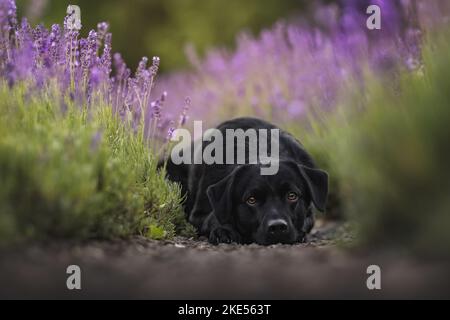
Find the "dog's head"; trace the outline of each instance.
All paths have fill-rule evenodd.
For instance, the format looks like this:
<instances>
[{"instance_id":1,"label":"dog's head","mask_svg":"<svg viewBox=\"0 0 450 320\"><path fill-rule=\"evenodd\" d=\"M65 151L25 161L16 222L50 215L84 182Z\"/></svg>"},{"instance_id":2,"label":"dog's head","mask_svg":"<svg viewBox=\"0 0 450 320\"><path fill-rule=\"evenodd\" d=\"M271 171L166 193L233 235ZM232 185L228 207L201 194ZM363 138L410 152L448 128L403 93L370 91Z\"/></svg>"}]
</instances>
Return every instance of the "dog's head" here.
<instances>
[{"instance_id":1,"label":"dog's head","mask_svg":"<svg viewBox=\"0 0 450 320\"><path fill-rule=\"evenodd\" d=\"M328 174L320 169L314 169L299 165L292 161L281 161L277 175L267 176L260 175L260 165L245 165L238 167L229 175L222 180L208 188L207 193L210 202L216 216L220 223L232 225L238 231L245 242L254 242L265 245L279 243L294 243L302 240L305 235L305 224L313 204L319 211L324 211L328 192Z\"/></svg>"}]
</instances>

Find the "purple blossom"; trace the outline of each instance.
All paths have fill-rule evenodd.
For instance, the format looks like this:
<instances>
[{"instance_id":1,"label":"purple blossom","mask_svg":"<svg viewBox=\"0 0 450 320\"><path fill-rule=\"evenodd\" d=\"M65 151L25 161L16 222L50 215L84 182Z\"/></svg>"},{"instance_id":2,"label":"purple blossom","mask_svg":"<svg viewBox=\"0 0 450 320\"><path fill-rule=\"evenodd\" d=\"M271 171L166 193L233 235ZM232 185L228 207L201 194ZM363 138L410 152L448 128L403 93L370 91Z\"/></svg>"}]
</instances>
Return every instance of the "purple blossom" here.
<instances>
[{"instance_id":1,"label":"purple blossom","mask_svg":"<svg viewBox=\"0 0 450 320\"><path fill-rule=\"evenodd\" d=\"M111 46L112 41L112 37L111 33L107 33L104 37L104 44L103 53L101 57L101 64L103 69L105 73L109 75L111 72L111 64L112 66L111 58L112 44Z\"/></svg>"},{"instance_id":2,"label":"purple blossom","mask_svg":"<svg viewBox=\"0 0 450 320\"><path fill-rule=\"evenodd\" d=\"M175 125L174 121L170 121L168 130L167 131L167 135L165 141L167 142L171 140L175 131L176 128L173 126Z\"/></svg>"},{"instance_id":3,"label":"purple blossom","mask_svg":"<svg viewBox=\"0 0 450 320\"><path fill-rule=\"evenodd\" d=\"M185 104L182 111L181 116L180 114L179 126L182 127L185 125L188 119L188 115L187 115L191 104L191 100L188 96L185 100Z\"/></svg>"},{"instance_id":4,"label":"purple blossom","mask_svg":"<svg viewBox=\"0 0 450 320\"><path fill-rule=\"evenodd\" d=\"M160 62L160 58L156 56L155 55L152 59L152 74L155 75L157 74L159 68Z\"/></svg>"},{"instance_id":5,"label":"purple blossom","mask_svg":"<svg viewBox=\"0 0 450 320\"><path fill-rule=\"evenodd\" d=\"M151 106L152 110L153 118L159 120L161 116L162 102L161 100L157 100L152 102L151 101Z\"/></svg>"},{"instance_id":6,"label":"purple blossom","mask_svg":"<svg viewBox=\"0 0 450 320\"><path fill-rule=\"evenodd\" d=\"M109 24L105 22L102 22L97 24L97 29L98 39L97 46L100 47L105 39L106 35L107 37L109 26Z\"/></svg>"}]
</instances>

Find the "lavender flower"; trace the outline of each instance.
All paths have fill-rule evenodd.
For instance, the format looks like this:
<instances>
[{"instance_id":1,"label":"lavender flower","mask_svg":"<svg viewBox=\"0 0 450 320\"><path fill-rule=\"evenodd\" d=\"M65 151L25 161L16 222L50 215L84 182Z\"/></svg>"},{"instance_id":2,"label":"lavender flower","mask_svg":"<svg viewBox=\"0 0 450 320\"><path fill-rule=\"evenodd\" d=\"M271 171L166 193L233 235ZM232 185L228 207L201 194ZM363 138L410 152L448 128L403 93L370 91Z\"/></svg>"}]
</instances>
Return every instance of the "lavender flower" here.
<instances>
[{"instance_id":1,"label":"lavender flower","mask_svg":"<svg viewBox=\"0 0 450 320\"><path fill-rule=\"evenodd\" d=\"M167 135L165 141L167 142L171 140L175 131L174 123L175 125L174 121L170 121L169 125L169 129L167 131Z\"/></svg>"},{"instance_id":2,"label":"lavender flower","mask_svg":"<svg viewBox=\"0 0 450 320\"><path fill-rule=\"evenodd\" d=\"M97 29L98 39L97 46L100 47L105 39L106 35L108 34L109 24L105 22L102 22L97 24Z\"/></svg>"},{"instance_id":3,"label":"lavender flower","mask_svg":"<svg viewBox=\"0 0 450 320\"><path fill-rule=\"evenodd\" d=\"M112 44L111 46L112 41L112 37L111 33L107 33L104 37L104 44L103 53L101 57L101 64L103 68L103 70L108 76L111 72L111 64L112 66L111 58Z\"/></svg>"},{"instance_id":4,"label":"lavender flower","mask_svg":"<svg viewBox=\"0 0 450 320\"><path fill-rule=\"evenodd\" d=\"M188 96L185 100L185 104L183 108L182 112L180 116L179 125L179 127L183 127L186 123L188 119L188 115L187 114L191 104L191 101L189 97Z\"/></svg>"},{"instance_id":5,"label":"lavender flower","mask_svg":"<svg viewBox=\"0 0 450 320\"><path fill-rule=\"evenodd\" d=\"M152 62L152 66L151 68L152 74L154 77L157 73L159 68L160 62L160 58L156 56L154 58L153 56Z\"/></svg>"}]
</instances>

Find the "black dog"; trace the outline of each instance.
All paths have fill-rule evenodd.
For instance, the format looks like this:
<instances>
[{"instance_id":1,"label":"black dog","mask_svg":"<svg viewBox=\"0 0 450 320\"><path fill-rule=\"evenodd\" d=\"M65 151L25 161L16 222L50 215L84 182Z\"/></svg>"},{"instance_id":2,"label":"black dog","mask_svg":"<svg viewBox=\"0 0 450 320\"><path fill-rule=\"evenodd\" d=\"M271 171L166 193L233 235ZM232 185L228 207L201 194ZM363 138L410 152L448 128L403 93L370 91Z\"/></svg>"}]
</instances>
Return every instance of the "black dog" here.
<instances>
[{"instance_id":1,"label":"black dog","mask_svg":"<svg viewBox=\"0 0 450 320\"><path fill-rule=\"evenodd\" d=\"M304 241L306 234L310 232L314 224L313 204L319 211L324 211L328 192L328 173L316 168L312 159L297 140L287 133L279 130L279 171L274 175L261 175L261 163L251 164L247 162L241 165L221 164L186 164L176 165L168 158L166 166L168 178L181 184L182 190L186 195L184 206L188 221L196 227L200 235L208 236L210 243L256 243L266 245L278 243L285 243L289 244ZM240 118L222 123L216 128L225 136L226 129L241 129L245 131L249 129L279 129L273 125L259 119L249 118ZM203 143L203 149L211 142L207 141Z\"/></svg>"}]
</instances>

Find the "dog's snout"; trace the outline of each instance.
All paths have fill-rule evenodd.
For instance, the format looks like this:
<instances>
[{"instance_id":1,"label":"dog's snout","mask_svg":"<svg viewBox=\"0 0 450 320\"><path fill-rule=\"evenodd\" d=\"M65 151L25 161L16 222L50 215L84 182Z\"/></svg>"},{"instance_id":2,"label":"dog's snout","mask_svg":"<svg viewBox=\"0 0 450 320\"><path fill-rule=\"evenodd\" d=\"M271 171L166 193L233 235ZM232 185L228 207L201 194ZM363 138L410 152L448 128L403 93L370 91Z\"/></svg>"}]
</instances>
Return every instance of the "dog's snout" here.
<instances>
[{"instance_id":1,"label":"dog's snout","mask_svg":"<svg viewBox=\"0 0 450 320\"><path fill-rule=\"evenodd\" d=\"M278 217L276 218L268 218L262 226L261 231L263 239L258 243L263 243L267 245L280 243L285 244L294 243L297 236L295 228L289 218L284 218Z\"/></svg>"},{"instance_id":2,"label":"dog's snout","mask_svg":"<svg viewBox=\"0 0 450 320\"><path fill-rule=\"evenodd\" d=\"M270 220L267 225L268 227L268 232L272 235L281 235L287 232L288 232L288 223L283 219L273 219L275 220Z\"/></svg>"}]
</instances>

